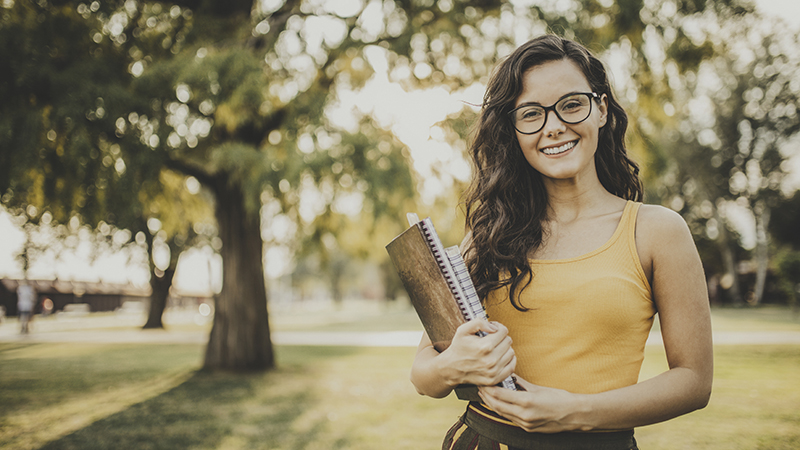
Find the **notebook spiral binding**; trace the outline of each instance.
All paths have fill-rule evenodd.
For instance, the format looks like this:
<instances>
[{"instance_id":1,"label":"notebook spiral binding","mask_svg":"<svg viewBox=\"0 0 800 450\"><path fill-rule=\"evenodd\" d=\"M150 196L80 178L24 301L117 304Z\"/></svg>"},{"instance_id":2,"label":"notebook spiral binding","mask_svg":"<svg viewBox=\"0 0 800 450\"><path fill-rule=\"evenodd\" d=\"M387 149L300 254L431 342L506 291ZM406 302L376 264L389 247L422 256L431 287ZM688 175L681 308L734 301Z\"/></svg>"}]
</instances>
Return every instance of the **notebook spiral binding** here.
<instances>
[{"instance_id":1,"label":"notebook spiral binding","mask_svg":"<svg viewBox=\"0 0 800 450\"><path fill-rule=\"evenodd\" d=\"M479 299L464 261L457 246L444 249L429 217L420 222L424 235L439 266L456 300L458 306L465 320L469 321L476 318L488 320L488 316ZM502 387L512 390L517 390L514 380L510 376L501 382ZM482 337L487 334L479 330L478 335Z\"/></svg>"}]
</instances>

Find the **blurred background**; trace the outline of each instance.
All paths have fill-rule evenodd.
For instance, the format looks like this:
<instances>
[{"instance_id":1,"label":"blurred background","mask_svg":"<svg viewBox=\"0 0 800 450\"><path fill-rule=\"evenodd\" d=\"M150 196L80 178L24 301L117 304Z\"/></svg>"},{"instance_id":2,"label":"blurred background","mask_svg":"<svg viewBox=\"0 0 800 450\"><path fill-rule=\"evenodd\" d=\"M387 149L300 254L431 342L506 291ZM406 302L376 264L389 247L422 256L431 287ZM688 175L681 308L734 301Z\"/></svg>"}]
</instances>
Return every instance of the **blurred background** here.
<instances>
[{"instance_id":1,"label":"blurred background","mask_svg":"<svg viewBox=\"0 0 800 450\"><path fill-rule=\"evenodd\" d=\"M406 228L405 212L431 216L446 246L460 243L465 230L459 199L471 176L467 150L489 73L498 61L527 39L550 32L584 43L608 65L615 93L629 114L628 150L641 167L647 201L679 211L689 224L703 259L712 307L738 310L743 320L770 310L785 318L797 313L800 277L800 4L795 0L527 0L505 1L417 0L234 0L118 1L1 0L0 13L0 319L22 321L26 307L18 298L31 296L31 313L44 331L47 318L106 313L135 318L124 326L161 330L169 320L203 328L202 356L191 366L240 373L260 372L277 367L272 331L292 322L292 311L325 310L324 317L382 311L381 329L419 329L412 316L391 317L409 306L383 246Z\"/></svg>"}]
</instances>

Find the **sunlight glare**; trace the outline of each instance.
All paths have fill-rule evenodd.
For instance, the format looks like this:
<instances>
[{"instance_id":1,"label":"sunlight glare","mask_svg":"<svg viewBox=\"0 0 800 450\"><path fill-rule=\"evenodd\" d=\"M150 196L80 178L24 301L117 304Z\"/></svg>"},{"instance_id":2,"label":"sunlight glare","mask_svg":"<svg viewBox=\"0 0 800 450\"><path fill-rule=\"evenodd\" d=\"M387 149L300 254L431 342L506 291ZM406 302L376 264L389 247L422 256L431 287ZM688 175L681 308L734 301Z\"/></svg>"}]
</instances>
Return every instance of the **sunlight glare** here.
<instances>
[{"instance_id":1,"label":"sunlight glare","mask_svg":"<svg viewBox=\"0 0 800 450\"><path fill-rule=\"evenodd\" d=\"M362 8L363 2L359 0L328 0L324 2L324 9L340 17L345 18L351 17L359 13Z\"/></svg>"},{"instance_id":2,"label":"sunlight glare","mask_svg":"<svg viewBox=\"0 0 800 450\"><path fill-rule=\"evenodd\" d=\"M462 148L456 149L447 140L444 130L437 124L466 107L478 110L486 86L477 83L454 92L450 92L442 86L410 91L406 91L398 84L389 80L386 50L377 46L370 46L365 49L365 56L375 73L360 91L340 91L339 103L328 111L329 119L338 125L350 130L356 129L358 122L355 113L372 116L381 127L391 130L395 136L409 148L414 169L424 181L421 184L421 195L424 203L430 203L452 185L453 178L463 181L469 178L470 168ZM427 179L445 177L432 182Z\"/></svg>"}]
</instances>

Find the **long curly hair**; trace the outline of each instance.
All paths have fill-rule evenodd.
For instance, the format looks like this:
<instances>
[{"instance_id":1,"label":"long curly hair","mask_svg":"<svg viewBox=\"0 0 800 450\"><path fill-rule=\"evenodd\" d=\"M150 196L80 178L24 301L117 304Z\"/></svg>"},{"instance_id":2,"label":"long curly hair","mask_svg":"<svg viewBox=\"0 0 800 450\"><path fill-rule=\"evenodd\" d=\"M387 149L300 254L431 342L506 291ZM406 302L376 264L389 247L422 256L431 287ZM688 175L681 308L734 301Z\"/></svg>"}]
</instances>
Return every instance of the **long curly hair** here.
<instances>
[{"instance_id":1,"label":"long curly hair","mask_svg":"<svg viewBox=\"0 0 800 450\"><path fill-rule=\"evenodd\" d=\"M625 137L628 121L626 113L614 97L602 62L583 46L573 41L552 35L544 35L528 41L503 60L492 74L484 97L476 135L470 149L473 166L473 179L464 196L467 229L472 233L464 255L480 298L484 299L492 290L510 286L510 299L514 307L521 311L528 310L519 303L519 293L530 284L533 275L528 258L541 244L544 236L543 223L547 217L548 198L541 174L532 167L523 156L509 114L522 91L524 74L531 68L550 61L570 60L580 68L595 93L606 94L608 101L608 118L599 133L595 162L600 182L610 193L625 199L640 201L643 193L636 163L627 156Z\"/></svg>"}]
</instances>

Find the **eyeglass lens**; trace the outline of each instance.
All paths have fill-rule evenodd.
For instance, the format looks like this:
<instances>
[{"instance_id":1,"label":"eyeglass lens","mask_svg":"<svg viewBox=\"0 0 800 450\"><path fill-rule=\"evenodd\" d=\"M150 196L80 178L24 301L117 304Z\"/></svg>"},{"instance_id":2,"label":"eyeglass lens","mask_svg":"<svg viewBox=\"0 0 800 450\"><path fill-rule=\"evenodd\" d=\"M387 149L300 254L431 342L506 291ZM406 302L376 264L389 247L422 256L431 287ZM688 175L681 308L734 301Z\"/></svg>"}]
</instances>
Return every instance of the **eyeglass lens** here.
<instances>
[{"instance_id":1,"label":"eyeglass lens","mask_svg":"<svg viewBox=\"0 0 800 450\"><path fill-rule=\"evenodd\" d=\"M531 134L540 131L544 126L547 119L548 110L554 110L561 121L570 124L577 124L587 119L591 112L591 98L590 94L579 93L571 95L560 99L555 105L548 107L544 107L536 105L525 106L514 111L514 123L517 130L523 133Z\"/></svg>"}]
</instances>

